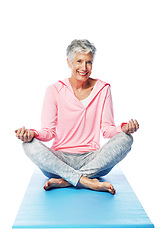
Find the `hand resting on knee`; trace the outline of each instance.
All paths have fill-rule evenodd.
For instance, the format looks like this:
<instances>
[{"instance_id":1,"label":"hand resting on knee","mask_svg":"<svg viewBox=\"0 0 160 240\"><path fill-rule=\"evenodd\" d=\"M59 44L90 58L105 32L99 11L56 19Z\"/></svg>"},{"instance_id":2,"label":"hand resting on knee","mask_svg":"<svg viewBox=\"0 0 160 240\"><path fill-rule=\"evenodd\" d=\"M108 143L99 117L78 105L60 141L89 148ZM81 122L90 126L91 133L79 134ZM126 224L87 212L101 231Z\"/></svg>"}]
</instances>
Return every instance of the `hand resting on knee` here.
<instances>
[{"instance_id":1,"label":"hand resting on knee","mask_svg":"<svg viewBox=\"0 0 160 240\"><path fill-rule=\"evenodd\" d=\"M123 132L127 133L125 134L130 134L136 132L139 128L139 124L136 119L135 122L132 118L129 122L130 123L124 123L122 127Z\"/></svg>"},{"instance_id":2,"label":"hand resting on knee","mask_svg":"<svg viewBox=\"0 0 160 240\"><path fill-rule=\"evenodd\" d=\"M25 129L25 127L21 127L23 128L20 128L16 130L15 129L16 137L24 142L31 142L32 140L35 136L35 132L28 129Z\"/></svg>"}]
</instances>

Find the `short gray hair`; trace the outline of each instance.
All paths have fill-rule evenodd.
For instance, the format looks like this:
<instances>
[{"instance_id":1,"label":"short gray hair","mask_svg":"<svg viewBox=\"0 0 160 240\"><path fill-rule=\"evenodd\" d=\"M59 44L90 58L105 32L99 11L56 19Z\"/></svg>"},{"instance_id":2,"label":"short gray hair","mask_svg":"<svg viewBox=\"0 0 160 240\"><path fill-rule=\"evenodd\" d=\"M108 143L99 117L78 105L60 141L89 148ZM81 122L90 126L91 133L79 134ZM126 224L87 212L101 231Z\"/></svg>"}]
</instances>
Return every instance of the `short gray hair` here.
<instances>
[{"instance_id":1,"label":"short gray hair","mask_svg":"<svg viewBox=\"0 0 160 240\"><path fill-rule=\"evenodd\" d=\"M92 53L93 58L93 60L96 52L96 49L94 45L86 39L79 40L75 39L76 40L73 40L69 46L68 46L66 51L69 62L72 63L72 61L76 55L78 53L82 53L86 54L90 52Z\"/></svg>"}]
</instances>

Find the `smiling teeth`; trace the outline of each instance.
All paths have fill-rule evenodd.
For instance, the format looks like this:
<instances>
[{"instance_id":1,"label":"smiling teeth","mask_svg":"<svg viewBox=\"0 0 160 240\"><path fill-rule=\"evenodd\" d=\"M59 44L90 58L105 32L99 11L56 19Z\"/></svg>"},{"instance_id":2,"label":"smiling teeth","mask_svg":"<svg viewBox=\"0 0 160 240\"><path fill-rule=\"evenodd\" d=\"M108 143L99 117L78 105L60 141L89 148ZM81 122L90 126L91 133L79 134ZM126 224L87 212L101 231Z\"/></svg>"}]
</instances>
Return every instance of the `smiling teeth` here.
<instances>
[{"instance_id":1,"label":"smiling teeth","mask_svg":"<svg viewBox=\"0 0 160 240\"><path fill-rule=\"evenodd\" d=\"M88 73L84 73L78 72L79 74L84 76L85 75Z\"/></svg>"}]
</instances>

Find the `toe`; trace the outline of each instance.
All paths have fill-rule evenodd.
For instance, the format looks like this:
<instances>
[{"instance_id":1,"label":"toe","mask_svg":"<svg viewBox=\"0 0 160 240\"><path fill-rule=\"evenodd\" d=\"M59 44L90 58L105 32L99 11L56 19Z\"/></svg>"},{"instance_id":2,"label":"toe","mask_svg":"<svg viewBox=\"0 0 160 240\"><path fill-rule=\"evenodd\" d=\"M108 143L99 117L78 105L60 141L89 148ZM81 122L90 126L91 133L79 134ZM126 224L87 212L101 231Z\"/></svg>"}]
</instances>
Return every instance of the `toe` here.
<instances>
[{"instance_id":1,"label":"toe","mask_svg":"<svg viewBox=\"0 0 160 240\"><path fill-rule=\"evenodd\" d=\"M116 191L113 186L114 185L110 185L109 190L110 193L114 195L116 192Z\"/></svg>"},{"instance_id":2,"label":"toe","mask_svg":"<svg viewBox=\"0 0 160 240\"><path fill-rule=\"evenodd\" d=\"M43 188L46 190L48 190L49 185L49 181L47 181Z\"/></svg>"},{"instance_id":3,"label":"toe","mask_svg":"<svg viewBox=\"0 0 160 240\"><path fill-rule=\"evenodd\" d=\"M114 195L115 195L116 191L114 188L111 193Z\"/></svg>"},{"instance_id":4,"label":"toe","mask_svg":"<svg viewBox=\"0 0 160 240\"><path fill-rule=\"evenodd\" d=\"M110 189L113 190L114 188L112 184L110 184Z\"/></svg>"}]
</instances>

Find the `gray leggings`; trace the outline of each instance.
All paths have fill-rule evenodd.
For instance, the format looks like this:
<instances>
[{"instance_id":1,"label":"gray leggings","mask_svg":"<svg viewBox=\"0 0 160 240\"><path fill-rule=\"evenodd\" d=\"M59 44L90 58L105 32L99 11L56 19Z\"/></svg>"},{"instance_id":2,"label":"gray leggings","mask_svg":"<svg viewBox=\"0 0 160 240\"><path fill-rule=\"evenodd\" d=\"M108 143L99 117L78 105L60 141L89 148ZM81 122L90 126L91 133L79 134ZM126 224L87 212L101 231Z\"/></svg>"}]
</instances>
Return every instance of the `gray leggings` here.
<instances>
[{"instance_id":1,"label":"gray leggings","mask_svg":"<svg viewBox=\"0 0 160 240\"><path fill-rule=\"evenodd\" d=\"M105 175L118 163L124 158L131 149L133 141L133 137L123 132L118 134L112 138L110 140L97 150L83 153L69 153L60 151L56 151L47 147L40 141L34 138L31 142L22 144L25 152L28 157L38 166L47 177L62 178L69 182L73 185L76 186L79 181L80 177L83 175L90 178L100 177Z\"/></svg>"}]
</instances>

